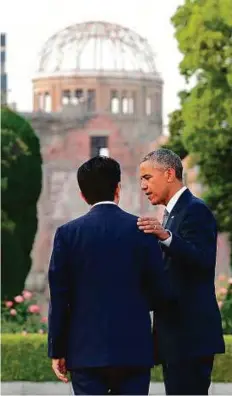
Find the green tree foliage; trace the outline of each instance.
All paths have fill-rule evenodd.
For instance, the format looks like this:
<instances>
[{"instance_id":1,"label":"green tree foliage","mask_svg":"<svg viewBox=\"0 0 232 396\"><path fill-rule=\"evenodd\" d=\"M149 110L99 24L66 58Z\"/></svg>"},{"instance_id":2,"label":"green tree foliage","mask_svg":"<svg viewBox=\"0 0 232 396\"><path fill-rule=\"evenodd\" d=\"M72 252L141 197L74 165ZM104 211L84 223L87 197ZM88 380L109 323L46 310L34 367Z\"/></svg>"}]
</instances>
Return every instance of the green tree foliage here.
<instances>
[{"instance_id":1,"label":"green tree foliage","mask_svg":"<svg viewBox=\"0 0 232 396\"><path fill-rule=\"evenodd\" d=\"M172 114L170 123L171 133L170 146L172 141L172 130L177 128L178 146L182 144L187 151L196 155L201 171L201 177L204 184L208 186L205 197L215 213L221 230L232 233L232 202L230 198L232 191L232 23L231 0L186 0L184 5L179 7L172 19L176 32L176 36L183 58L180 64L180 72L193 87L182 102L181 109Z\"/></svg>"},{"instance_id":2,"label":"green tree foliage","mask_svg":"<svg viewBox=\"0 0 232 396\"><path fill-rule=\"evenodd\" d=\"M184 125L182 117L182 111L183 110L179 109L172 112L169 116L169 128L170 138L166 144L162 146L171 150L172 150L179 155L181 159L185 158L187 154L187 151L182 141L183 125Z\"/></svg>"},{"instance_id":3,"label":"green tree foliage","mask_svg":"<svg viewBox=\"0 0 232 396\"><path fill-rule=\"evenodd\" d=\"M177 144L172 135L173 128L178 130L177 136L179 148L183 144L184 148L196 158L200 168L200 177L207 189L204 197L216 216L220 230L229 233L232 246L232 127L232 5L231 0L185 0L185 4L178 8L172 19L176 34L175 35L183 58L180 64L180 72L191 85L188 94L182 104L181 109L171 115L170 127L171 131L171 143L174 149ZM224 317L232 316L232 287L230 287L222 313ZM226 332L231 332L232 330L227 328ZM179 116L175 120L175 113Z\"/></svg>"},{"instance_id":4,"label":"green tree foliage","mask_svg":"<svg viewBox=\"0 0 232 396\"><path fill-rule=\"evenodd\" d=\"M170 137L168 141L164 146L164 147L169 149L172 150L179 155L181 159L183 159L187 156L188 152L183 142L183 138L184 122L182 114L182 108L179 109L174 111L169 115L169 129ZM184 91L179 93L179 96L182 106L188 95L188 93Z\"/></svg>"},{"instance_id":5,"label":"green tree foliage","mask_svg":"<svg viewBox=\"0 0 232 396\"><path fill-rule=\"evenodd\" d=\"M2 175L1 174L2 211L2 298L8 297L9 298L21 292L26 277L30 268L31 264L30 254L37 227L37 217L36 204L40 193L42 176L40 148L38 139L29 123L20 116L9 109L5 107L1 109L1 125L2 123L1 138L2 142L1 149L1 157Z\"/></svg>"}]
</instances>

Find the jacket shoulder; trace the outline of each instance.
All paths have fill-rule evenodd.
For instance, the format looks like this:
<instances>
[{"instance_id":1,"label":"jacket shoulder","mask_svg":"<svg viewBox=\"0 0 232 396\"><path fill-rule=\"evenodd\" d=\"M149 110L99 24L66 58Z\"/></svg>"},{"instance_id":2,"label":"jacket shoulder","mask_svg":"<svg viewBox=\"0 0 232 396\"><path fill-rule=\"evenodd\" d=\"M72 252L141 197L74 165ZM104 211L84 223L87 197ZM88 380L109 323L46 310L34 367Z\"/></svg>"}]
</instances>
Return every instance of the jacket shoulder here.
<instances>
[{"instance_id":1,"label":"jacket shoulder","mask_svg":"<svg viewBox=\"0 0 232 396\"><path fill-rule=\"evenodd\" d=\"M127 220L127 224L134 230L134 236L136 235L138 239L137 242L139 242L139 246L146 246L146 247L150 245L159 245L158 242L158 240L151 234L146 234L138 228L137 223L139 216L131 214L131 213L125 211L121 211L123 212L122 214L125 218Z\"/></svg>"},{"instance_id":2,"label":"jacket shoulder","mask_svg":"<svg viewBox=\"0 0 232 396\"><path fill-rule=\"evenodd\" d=\"M88 213L84 215L70 221L60 226L59 226L57 230L62 234L70 231L77 228L83 224L87 218L88 214Z\"/></svg>"},{"instance_id":3,"label":"jacket shoulder","mask_svg":"<svg viewBox=\"0 0 232 396\"><path fill-rule=\"evenodd\" d=\"M204 200L200 198L193 195L192 196L192 197L190 201L189 202L189 208L196 209L198 209L203 208L201 209L209 212L212 213L210 209Z\"/></svg>"},{"instance_id":4,"label":"jacket shoulder","mask_svg":"<svg viewBox=\"0 0 232 396\"><path fill-rule=\"evenodd\" d=\"M128 227L133 229L135 230L137 234L146 235L138 229L137 224L137 223L139 216L132 214L123 210L121 210L120 214L121 218L124 222L124 225L128 226Z\"/></svg>"},{"instance_id":5,"label":"jacket shoulder","mask_svg":"<svg viewBox=\"0 0 232 396\"><path fill-rule=\"evenodd\" d=\"M210 218L216 222L216 220L213 213L209 207L204 200L193 195L192 196L186 208L185 215L192 215L197 214L198 217L205 216L208 218Z\"/></svg>"},{"instance_id":6,"label":"jacket shoulder","mask_svg":"<svg viewBox=\"0 0 232 396\"><path fill-rule=\"evenodd\" d=\"M129 221L133 222L137 222L137 221L139 217L139 216L134 215L122 209L121 210L121 216L122 216Z\"/></svg>"}]
</instances>

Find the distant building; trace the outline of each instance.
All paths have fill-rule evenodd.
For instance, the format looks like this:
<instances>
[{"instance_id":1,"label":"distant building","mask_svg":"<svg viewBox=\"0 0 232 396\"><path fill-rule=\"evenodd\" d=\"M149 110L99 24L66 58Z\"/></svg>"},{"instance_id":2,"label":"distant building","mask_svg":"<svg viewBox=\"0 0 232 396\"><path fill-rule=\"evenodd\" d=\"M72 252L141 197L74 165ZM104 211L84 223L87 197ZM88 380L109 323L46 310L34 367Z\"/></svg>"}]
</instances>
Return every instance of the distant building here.
<instances>
[{"instance_id":1,"label":"distant building","mask_svg":"<svg viewBox=\"0 0 232 396\"><path fill-rule=\"evenodd\" d=\"M6 63L6 35L5 33L1 33L1 104L6 104L7 102L7 82Z\"/></svg>"},{"instance_id":2,"label":"distant building","mask_svg":"<svg viewBox=\"0 0 232 396\"><path fill-rule=\"evenodd\" d=\"M55 230L60 225L85 213L88 207L77 193L76 170L83 162L96 155L109 155L120 162L122 170L122 194L120 202L122 208L138 215L153 210L140 190L138 168L141 158L147 153L149 144L162 135L162 109L163 81L156 68L153 50L147 40L128 28L115 24L100 21L86 22L70 26L49 38L42 48L40 53L37 71L33 79L33 112L25 115L30 121L40 140L43 163L43 187L38 204L38 228L32 252L32 266L25 287L39 294L41 299L47 299L47 288L46 276Z\"/></svg>"}]
</instances>

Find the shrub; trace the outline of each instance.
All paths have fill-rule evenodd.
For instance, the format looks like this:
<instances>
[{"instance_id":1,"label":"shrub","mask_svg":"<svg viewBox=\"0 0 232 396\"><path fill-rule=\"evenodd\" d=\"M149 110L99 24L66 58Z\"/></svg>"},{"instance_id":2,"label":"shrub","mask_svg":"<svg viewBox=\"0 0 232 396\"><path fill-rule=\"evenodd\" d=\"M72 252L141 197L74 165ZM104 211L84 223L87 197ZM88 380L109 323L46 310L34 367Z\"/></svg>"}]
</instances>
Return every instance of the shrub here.
<instances>
[{"instance_id":1,"label":"shrub","mask_svg":"<svg viewBox=\"0 0 232 396\"><path fill-rule=\"evenodd\" d=\"M216 355L214 363L214 366L212 376L212 381L215 382L232 382L232 369L231 371L232 363L232 336L228 335L224 336L226 345L226 353L224 354ZM152 380L155 381L163 381L162 371L160 366L152 370Z\"/></svg>"},{"instance_id":2,"label":"shrub","mask_svg":"<svg viewBox=\"0 0 232 396\"><path fill-rule=\"evenodd\" d=\"M223 330L224 334L232 334L232 286L230 286L227 293L226 297L222 306L221 313L222 318Z\"/></svg>"},{"instance_id":3,"label":"shrub","mask_svg":"<svg viewBox=\"0 0 232 396\"><path fill-rule=\"evenodd\" d=\"M224 274L220 274L217 279L216 282L216 294L219 307L221 311L221 313L223 329L224 334L232 334L232 278L227 278Z\"/></svg>"},{"instance_id":4,"label":"shrub","mask_svg":"<svg viewBox=\"0 0 232 396\"><path fill-rule=\"evenodd\" d=\"M29 334L24 336L19 334L2 334L2 381L31 381L35 382L44 381L56 381L56 378L51 368L51 362L49 358L47 358L47 339L46 335L34 334ZM226 346L226 354L216 356L213 374L213 381L218 382L232 382L232 373L231 369L232 365L232 336L225 336ZM152 372L152 380L158 381L162 381L161 367L156 367Z\"/></svg>"},{"instance_id":5,"label":"shrub","mask_svg":"<svg viewBox=\"0 0 232 396\"><path fill-rule=\"evenodd\" d=\"M2 318L1 329L2 333L22 333L25 335L28 333L34 333L38 332L43 333L47 331L47 318L40 315L40 309L38 305L34 302L33 296L31 292L25 290L22 294L17 296L12 300L4 301L2 305Z\"/></svg>"},{"instance_id":6,"label":"shrub","mask_svg":"<svg viewBox=\"0 0 232 396\"><path fill-rule=\"evenodd\" d=\"M47 339L45 335L35 334L29 334L24 336L19 334L2 334L2 360L1 381L31 381L35 382L40 381L52 381L56 379L51 369L51 364L47 356Z\"/></svg>"}]
</instances>

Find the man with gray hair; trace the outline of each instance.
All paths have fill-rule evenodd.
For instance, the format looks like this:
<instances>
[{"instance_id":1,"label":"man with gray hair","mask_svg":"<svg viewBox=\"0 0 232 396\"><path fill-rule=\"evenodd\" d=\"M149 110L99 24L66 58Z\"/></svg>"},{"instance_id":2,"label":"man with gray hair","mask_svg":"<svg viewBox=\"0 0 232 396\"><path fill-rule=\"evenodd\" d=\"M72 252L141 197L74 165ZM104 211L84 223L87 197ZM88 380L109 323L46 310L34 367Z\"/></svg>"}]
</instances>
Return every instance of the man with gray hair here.
<instances>
[{"instance_id":1,"label":"man with gray hair","mask_svg":"<svg viewBox=\"0 0 232 396\"><path fill-rule=\"evenodd\" d=\"M207 395L211 380L211 374L213 366L214 354L225 352L220 313L216 300L214 282L215 274L217 239L217 229L214 217L210 210L202 200L194 196L183 184L183 169L180 157L168 149L161 148L148 154L142 161L140 165L141 188L147 196L152 205L165 205L164 217L162 224L154 217L142 217L138 219L138 228L148 234L152 234L159 240L163 253L164 265L179 299L179 312L165 319L154 314L154 331L156 348L158 353L157 360L162 363L166 393L170 395Z\"/></svg>"}]
</instances>

